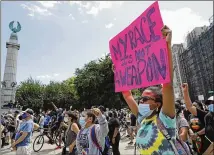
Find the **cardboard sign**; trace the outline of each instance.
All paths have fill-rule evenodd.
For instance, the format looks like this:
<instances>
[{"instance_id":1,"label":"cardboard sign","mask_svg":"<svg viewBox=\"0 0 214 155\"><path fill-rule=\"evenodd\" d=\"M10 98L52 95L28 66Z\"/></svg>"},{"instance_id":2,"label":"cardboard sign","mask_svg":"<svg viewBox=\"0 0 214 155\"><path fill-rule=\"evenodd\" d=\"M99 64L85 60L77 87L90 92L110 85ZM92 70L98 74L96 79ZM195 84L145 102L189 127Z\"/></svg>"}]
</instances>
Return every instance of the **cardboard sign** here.
<instances>
[{"instance_id":1,"label":"cardboard sign","mask_svg":"<svg viewBox=\"0 0 214 155\"><path fill-rule=\"evenodd\" d=\"M198 95L198 100L200 101L204 101L204 96L202 95Z\"/></svg>"},{"instance_id":2,"label":"cardboard sign","mask_svg":"<svg viewBox=\"0 0 214 155\"><path fill-rule=\"evenodd\" d=\"M109 46L112 60L115 67L115 71L114 75L115 81L115 91L117 92L140 88L155 85L166 83L170 83L170 77L168 57L167 47L166 40L162 37L161 30L163 26L163 22L160 13L158 2L155 2L148 8L134 21L130 25L109 41Z\"/></svg>"}]
</instances>

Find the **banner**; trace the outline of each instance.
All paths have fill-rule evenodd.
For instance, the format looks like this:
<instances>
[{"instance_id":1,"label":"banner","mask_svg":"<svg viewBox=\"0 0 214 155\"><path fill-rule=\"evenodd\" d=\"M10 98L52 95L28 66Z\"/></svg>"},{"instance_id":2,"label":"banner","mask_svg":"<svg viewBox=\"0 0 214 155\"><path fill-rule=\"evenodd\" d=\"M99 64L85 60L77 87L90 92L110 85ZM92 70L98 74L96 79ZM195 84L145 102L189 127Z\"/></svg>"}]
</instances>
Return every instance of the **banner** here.
<instances>
[{"instance_id":1,"label":"banner","mask_svg":"<svg viewBox=\"0 0 214 155\"><path fill-rule=\"evenodd\" d=\"M148 8L135 20L131 24L109 41L109 45L111 56L115 69L114 77L115 83L115 91L118 92L160 84L169 83L170 79L169 67L168 56L166 40L162 37L161 30L163 23L160 12L158 2L155 2Z\"/></svg>"}]
</instances>

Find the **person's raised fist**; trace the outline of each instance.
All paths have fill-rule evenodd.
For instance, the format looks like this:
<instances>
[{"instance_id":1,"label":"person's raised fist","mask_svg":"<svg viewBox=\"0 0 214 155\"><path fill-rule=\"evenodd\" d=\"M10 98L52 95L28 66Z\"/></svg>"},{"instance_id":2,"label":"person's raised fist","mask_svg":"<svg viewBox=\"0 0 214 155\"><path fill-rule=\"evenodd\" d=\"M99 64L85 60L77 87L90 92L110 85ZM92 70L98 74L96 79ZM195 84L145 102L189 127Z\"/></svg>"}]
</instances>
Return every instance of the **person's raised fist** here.
<instances>
[{"instance_id":1,"label":"person's raised fist","mask_svg":"<svg viewBox=\"0 0 214 155\"><path fill-rule=\"evenodd\" d=\"M115 67L113 63L112 66L112 71L115 72Z\"/></svg>"},{"instance_id":2,"label":"person's raised fist","mask_svg":"<svg viewBox=\"0 0 214 155\"><path fill-rule=\"evenodd\" d=\"M101 116L102 114L100 110L101 109L96 108L93 108L92 111L93 114L97 117Z\"/></svg>"},{"instance_id":3,"label":"person's raised fist","mask_svg":"<svg viewBox=\"0 0 214 155\"><path fill-rule=\"evenodd\" d=\"M182 86L182 91L184 92L188 92L188 84L187 83L183 83Z\"/></svg>"},{"instance_id":4,"label":"person's raised fist","mask_svg":"<svg viewBox=\"0 0 214 155\"><path fill-rule=\"evenodd\" d=\"M172 35L172 30L167 26L165 24L161 30L163 37L166 38L166 42L169 43L171 43Z\"/></svg>"}]
</instances>

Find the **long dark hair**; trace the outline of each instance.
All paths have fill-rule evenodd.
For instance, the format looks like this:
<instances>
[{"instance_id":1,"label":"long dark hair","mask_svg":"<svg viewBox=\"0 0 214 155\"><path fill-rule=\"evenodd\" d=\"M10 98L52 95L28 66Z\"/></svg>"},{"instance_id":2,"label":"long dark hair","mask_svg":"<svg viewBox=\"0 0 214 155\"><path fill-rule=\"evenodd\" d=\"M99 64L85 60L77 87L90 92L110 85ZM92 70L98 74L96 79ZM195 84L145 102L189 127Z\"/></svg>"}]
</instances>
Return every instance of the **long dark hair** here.
<instances>
[{"instance_id":1,"label":"long dark hair","mask_svg":"<svg viewBox=\"0 0 214 155\"><path fill-rule=\"evenodd\" d=\"M200 101L196 100L197 101L194 101L197 105L199 108L199 109L204 110L203 105Z\"/></svg>"},{"instance_id":2,"label":"long dark hair","mask_svg":"<svg viewBox=\"0 0 214 155\"><path fill-rule=\"evenodd\" d=\"M68 116L68 117L72 118L72 123L76 123L78 126L80 130L81 128L81 126L78 121L78 117L76 113L74 112L69 111L66 113Z\"/></svg>"}]
</instances>

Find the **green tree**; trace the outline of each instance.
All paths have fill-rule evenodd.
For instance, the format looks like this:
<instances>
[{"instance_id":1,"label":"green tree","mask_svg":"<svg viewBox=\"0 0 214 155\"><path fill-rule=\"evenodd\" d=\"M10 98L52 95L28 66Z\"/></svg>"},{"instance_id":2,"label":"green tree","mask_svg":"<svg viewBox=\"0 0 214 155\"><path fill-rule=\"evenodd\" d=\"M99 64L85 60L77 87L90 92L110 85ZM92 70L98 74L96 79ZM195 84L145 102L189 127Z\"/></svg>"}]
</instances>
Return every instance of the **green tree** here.
<instances>
[{"instance_id":1,"label":"green tree","mask_svg":"<svg viewBox=\"0 0 214 155\"><path fill-rule=\"evenodd\" d=\"M21 105L25 108L31 108L37 111L39 111L40 107L44 106L43 105L43 96L45 87L44 86L39 80L34 80L30 77L25 81L21 82L17 89L16 94L16 101L18 101L20 105Z\"/></svg>"},{"instance_id":2,"label":"green tree","mask_svg":"<svg viewBox=\"0 0 214 155\"><path fill-rule=\"evenodd\" d=\"M89 108L93 105L103 105L106 107L113 108L111 107L120 108L124 105L124 103L122 99L121 93L115 93L114 89L114 76L112 70L111 71L112 66L112 62L109 56L108 55L104 57L106 58L102 58L96 61L92 61L87 64L81 69L77 69L75 73L76 75L76 79L75 77L74 83L77 93L79 97L79 103L81 107L84 107Z\"/></svg>"}]
</instances>

